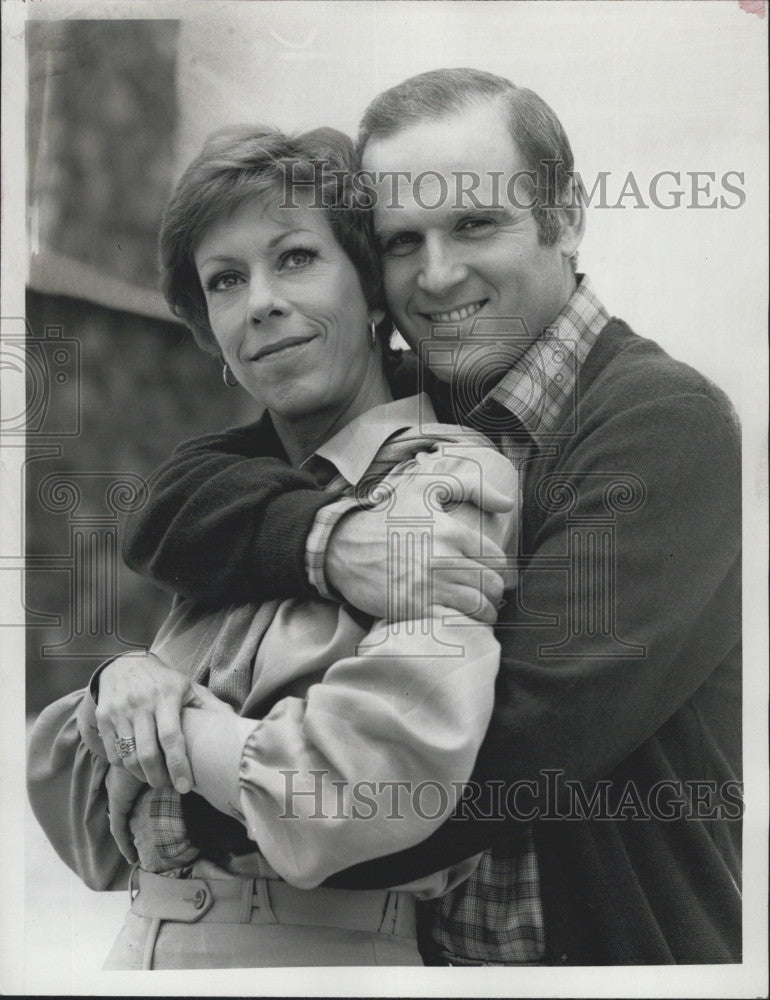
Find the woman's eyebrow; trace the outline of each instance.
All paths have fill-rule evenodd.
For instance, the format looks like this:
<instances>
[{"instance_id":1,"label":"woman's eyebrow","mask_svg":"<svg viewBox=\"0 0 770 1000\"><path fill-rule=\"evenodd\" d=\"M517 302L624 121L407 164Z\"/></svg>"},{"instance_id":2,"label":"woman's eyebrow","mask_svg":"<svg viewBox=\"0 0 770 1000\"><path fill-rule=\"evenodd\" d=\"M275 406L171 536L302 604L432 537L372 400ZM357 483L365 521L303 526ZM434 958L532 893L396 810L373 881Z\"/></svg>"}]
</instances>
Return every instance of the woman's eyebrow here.
<instances>
[{"instance_id":1,"label":"woman's eyebrow","mask_svg":"<svg viewBox=\"0 0 770 1000\"><path fill-rule=\"evenodd\" d=\"M285 239L293 237L302 234L309 236L319 236L315 231L297 227L297 228L279 233L270 239L266 245L266 250L272 250ZM222 253L215 253L199 261L199 266L202 266L213 263L231 263L240 259L240 255L236 254Z\"/></svg>"},{"instance_id":2,"label":"woman's eyebrow","mask_svg":"<svg viewBox=\"0 0 770 1000\"><path fill-rule=\"evenodd\" d=\"M284 240L301 234L313 236L319 236L315 231L300 227L297 227L277 234L268 242L267 247L268 249L272 249L277 245Z\"/></svg>"},{"instance_id":3,"label":"woman's eyebrow","mask_svg":"<svg viewBox=\"0 0 770 1000\"><path fill-rule=\"evenodd\" d=\"M197 266L202 268L206 266L214 264L218 265L223 264L230 264L234 262L238 259L237 256L228 254L214 254L204 258L197 263Z\"/></svg>"}]
</instances>

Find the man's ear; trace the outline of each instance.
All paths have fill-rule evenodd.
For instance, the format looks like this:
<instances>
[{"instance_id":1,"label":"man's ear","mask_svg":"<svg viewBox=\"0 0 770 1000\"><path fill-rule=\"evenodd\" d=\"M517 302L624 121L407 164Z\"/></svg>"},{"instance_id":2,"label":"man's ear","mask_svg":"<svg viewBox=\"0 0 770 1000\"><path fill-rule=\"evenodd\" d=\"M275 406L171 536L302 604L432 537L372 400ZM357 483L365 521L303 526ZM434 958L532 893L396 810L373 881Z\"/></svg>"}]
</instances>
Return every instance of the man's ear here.
<instances>
[{"instance_id":1,"label":"man's ear","mask_svg":"<svg viewBox=\"0 0 770 1000\"><path fill-rule=\"evenodd\" d=\"M573 178L570 189L569 199L566 205L558 209L561 230L559 244L562 255L566 258L570 258L576 253L584 234L585 228L585 211L579 191Z\"/></svg>"}]
</instances>

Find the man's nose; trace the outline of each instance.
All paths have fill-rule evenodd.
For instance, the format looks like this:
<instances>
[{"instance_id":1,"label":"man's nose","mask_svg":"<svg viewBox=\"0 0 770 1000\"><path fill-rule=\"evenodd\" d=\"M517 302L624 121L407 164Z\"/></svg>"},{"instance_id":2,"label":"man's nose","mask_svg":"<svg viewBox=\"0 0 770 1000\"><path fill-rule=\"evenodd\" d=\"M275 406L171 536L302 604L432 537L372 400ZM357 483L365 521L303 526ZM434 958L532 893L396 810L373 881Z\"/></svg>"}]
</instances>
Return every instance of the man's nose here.
<instances>
[{"instance_id":1,"label":"man's nose","mask_svg":"<svg viewBox=\"0 0 770 1000\"><path fill-rule=\"evenodd\" d=\"M439 234L427 234L422 250L422 265L417 278L418 287L435 298L445 296L453 287L466 279L468 275L468 269L458 255L460 248L451 248Z\"/></svg>"},{"instance_id":2,"label":"man's nose","mask_svg":"<svg viewBox=\"0 0 770 1000\"><path fill-rule=\"evenodd\" d=\"M270 275L260 272L253 272L249 284L248 311L248 319L250 324L256 325L271 317L279 317L285 315L288 310L287 304L278 291Z\"/></svg>"}]
</instances>

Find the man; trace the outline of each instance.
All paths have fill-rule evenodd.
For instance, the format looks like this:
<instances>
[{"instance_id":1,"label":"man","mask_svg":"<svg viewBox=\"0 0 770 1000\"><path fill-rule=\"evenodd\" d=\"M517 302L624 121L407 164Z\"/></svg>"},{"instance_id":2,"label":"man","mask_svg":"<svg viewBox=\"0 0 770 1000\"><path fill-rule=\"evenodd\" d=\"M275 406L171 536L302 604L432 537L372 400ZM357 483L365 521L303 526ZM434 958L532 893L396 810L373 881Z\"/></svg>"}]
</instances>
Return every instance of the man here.
<instances>
[{"instance_id":1,"label":"man","mask_svg":"<svg viewBox=\"0 0 770 1000\"><path fill-rule=\"evenodd\" d=\"M720 390L606 313L586 277L573 270L585 217L571 180L572 153L557 117L536 95L482 71L442 70L416 76L379 96L363 116L359 142L381 251L386 297L397 326L423 363L422 379L443 414L485 430L520 470L522 532L513 561L518 583L497 619L501 656L495 713L476 765L471 801L423 845L337 875L329 884L359 887L399 884L481 850L485 853L473 877L423 912L422 947L426 962L438 964L620 964L740 961L740 461L733 412ZM152 480L149 504L135 519L124 551L129 564L184 593L213 602L335 592L371 615L387 612L386 558L387 512L363 512L329 500L244 430L210 436L182 447ZM437 530L433 555L458 557L453 540ZM461 586L450 572L433 580L436 588Z\"/></svg>"}]
</instances>

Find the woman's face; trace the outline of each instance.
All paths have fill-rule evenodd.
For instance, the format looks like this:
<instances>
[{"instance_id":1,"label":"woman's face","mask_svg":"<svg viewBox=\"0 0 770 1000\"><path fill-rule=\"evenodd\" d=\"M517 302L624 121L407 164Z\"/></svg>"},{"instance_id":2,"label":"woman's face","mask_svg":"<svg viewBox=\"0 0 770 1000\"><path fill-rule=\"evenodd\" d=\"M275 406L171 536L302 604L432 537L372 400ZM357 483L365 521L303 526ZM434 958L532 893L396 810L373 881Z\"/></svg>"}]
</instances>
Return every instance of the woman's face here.
<instances>
[{"instance_id":1,"label":"woman's face","mask_svg":"<svg viewBox=\"0 0 770 1000\"><path fill-rule=\"evenodd\" d=\"M288 421L326 413L333 415L346 409L370 379L381 377L380 353L373 349L367 330L370 314L355 267L336 240L323 209L311 208L297 196L298 208L279 207L278 199L255 197L244 202L230 214L213 222L204 232L193 254L206 301L211 328L227 364L243 387L273 413Z\"/></svg>"}]
</instances>

